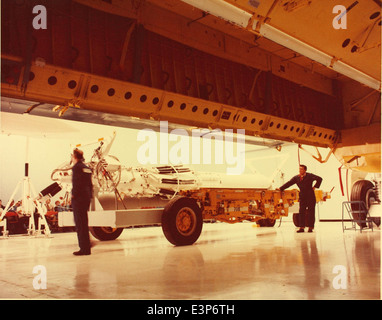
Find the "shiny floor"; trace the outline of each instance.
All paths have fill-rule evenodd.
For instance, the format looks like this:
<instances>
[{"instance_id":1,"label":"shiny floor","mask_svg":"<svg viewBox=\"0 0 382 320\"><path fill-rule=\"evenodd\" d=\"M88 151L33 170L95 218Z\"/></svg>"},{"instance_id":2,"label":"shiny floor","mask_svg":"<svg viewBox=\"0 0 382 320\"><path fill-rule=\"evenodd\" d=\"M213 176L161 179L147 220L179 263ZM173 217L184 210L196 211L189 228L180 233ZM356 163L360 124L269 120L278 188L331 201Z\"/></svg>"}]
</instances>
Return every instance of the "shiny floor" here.
<instances>
[{"instance_id":1,"label":"shiny floor","mask_svg":"<svg viewBox=\"0 0 382 320\"><path fill-rule=\"evenodd\" d=\"M380 275L380 228L363 232L350 230L343 233L341 223L333 222L318 222L314 233L296 234L292 222L283 222L280 227L268 228L259 228L250 223L231 225L220 223L205 223L202 235L195 245L183 247L174 247L165 239L160 227L142 228L124 230L119 239L109 242L97 242L91 256L74 257L71 253L77 249L76 233L58 233L48 237L12 236L7 239L0 239L0 298L23 299L245 299L380 299L381 280ZM41 285L46 278L46 289Z\"/></svg>"}]
</instances>

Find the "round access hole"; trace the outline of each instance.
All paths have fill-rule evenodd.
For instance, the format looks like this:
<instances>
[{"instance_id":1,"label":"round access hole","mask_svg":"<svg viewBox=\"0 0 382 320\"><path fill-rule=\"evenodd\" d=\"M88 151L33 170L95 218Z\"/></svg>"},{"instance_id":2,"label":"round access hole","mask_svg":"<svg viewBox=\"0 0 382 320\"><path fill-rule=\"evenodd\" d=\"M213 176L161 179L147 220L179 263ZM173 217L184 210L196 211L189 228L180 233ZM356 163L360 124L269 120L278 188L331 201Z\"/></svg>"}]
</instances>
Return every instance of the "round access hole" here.
<instances>
[{"instance_id":1,"label":"round access hole","mask_svg":"<svg viewBox=\"0 0 382 320\"><path fill-rule=\"evenodd\" d=\"M343 49L344 48L348 46L351 40L349 39L351 38L347 38L347 40L346 38L342 44Z\"/></svg>"},{"instance_id":2,"label":"round access hole","mask_svg":"<svg viewBox=\"0 0 382 320\"><path fill-rule=\"evenodd\" d=\"M55 85L57 82L57 78L55 76L51 76L50 78L49 76L48 83L51 85Z\"/></svg>"},{"instance_id":3,"label":"round access hole","mask_svg":"<svg viewBox=\"0 0 382 320\"><path fill-rule=\"evenodd\" d=\"M380 15L380 12L376 12L374 13L370 16L370 20L372 20L376 18Z\"/></svg>"},{"instance_id":4,"label":"round access hole","mask_svg":"<svg viewBox=\"0 0 382 320\"><path fill-rule=\"evenodd\" d=\"M113 96L115 93L115 89L114 88L110 88L107 93L109 97L110 96Z\"/></svg>"},{"instance_id":5,"label":"round access hole","mask_svg":"<svg viewBox=\"0 0 382 320\"><path fill-rule=\"evenodd\" d=\"M94 93L98 92L99 88L97 85L93 85L90 90L91 90L92 93Z\"/></svg>"},{"instance_id":6,"label":"round access hole","mask_svg":"<svg viewBox=\"0 0 382 320\"><path fill-rule=\"evenodd\" d=\"M68 86L70 89L74 89L75 88L77 84L75 80L72 80L68 82Z\"/></svg>"},{"instance_id":7,"label":"round access hole","mask_svg":"<svg viewBox=\"0 0 382 320\"><path fill-rule=\"evenodd\" d=\"M128 100L132 97L132 93L130 92L126 92L125 95L125 99Z\"/></svg>"}]
</instances>

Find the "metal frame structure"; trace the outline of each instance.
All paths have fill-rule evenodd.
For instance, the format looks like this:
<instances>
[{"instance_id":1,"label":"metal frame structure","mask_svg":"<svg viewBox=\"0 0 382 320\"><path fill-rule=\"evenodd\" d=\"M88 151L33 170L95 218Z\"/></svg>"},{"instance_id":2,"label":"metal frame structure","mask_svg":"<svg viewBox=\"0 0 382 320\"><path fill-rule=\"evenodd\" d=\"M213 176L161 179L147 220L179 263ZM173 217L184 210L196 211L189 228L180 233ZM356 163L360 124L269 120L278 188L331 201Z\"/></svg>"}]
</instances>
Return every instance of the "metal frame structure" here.
<instances>
[{"instance_id":1,"label":"metal frame structure","mask_svg":"<svg viewBox=\"0 0 382 320\"><path fill-rule=\"evenodd\" d=\"M371 229L373 232L373 220L370 216L368 210L364 201L344 201L342 204L342 224L343 232L346 230L357 230L357 224L360 228L360 232L365 229ZM345 224L346 217L346 213L348 214L348 218L350 218L351 222L351 227L346 227ZM362 224L366 224L366 227L363 227Z\"/></svg>"}]
</instances>

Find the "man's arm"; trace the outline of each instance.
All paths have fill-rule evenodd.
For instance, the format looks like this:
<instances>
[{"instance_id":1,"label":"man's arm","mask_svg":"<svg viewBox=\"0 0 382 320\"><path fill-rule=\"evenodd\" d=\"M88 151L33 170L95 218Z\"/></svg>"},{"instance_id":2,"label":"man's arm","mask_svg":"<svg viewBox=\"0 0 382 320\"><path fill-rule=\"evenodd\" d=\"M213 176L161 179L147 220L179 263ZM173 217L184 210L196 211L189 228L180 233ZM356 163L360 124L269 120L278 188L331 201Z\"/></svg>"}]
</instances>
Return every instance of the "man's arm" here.
<instances>
[{"instance_id":1,"label":"man's arm","mask_svg":"<svg viewBox=\"0 0 382 320\"><path fill-rule=\"evenodd\" d=\"M323 179L319 176L312 174L311 173L313 180L314 180L316 181L315 186L314 184L313 188L319 188L321 184Z\"/></svg>"},{"instance_id":2,"label":"man's arm","mask_svg":"<svg viewBox=\"0 0 382 320\"><path fill-rule=\"evenodd\" d=\"M282 191L288 188L294 184L296 183L296 176L295 176L279 188Z\"/></svg>"}]
</instances>

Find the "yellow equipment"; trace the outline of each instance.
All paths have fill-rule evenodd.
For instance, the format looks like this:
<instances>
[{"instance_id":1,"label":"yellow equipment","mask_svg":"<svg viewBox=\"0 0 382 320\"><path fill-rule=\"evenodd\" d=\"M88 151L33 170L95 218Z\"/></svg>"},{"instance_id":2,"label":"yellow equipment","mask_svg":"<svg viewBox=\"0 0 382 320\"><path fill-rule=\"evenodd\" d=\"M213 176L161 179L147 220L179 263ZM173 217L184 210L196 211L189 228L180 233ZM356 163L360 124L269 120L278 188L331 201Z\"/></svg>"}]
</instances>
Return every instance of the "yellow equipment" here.
<instances>
[{"instance_id":1,"label":"yellow equipment","mask_svg":"<svg viewBox=\"0 0 382 320\"><path fill-rule=\"evenodd\" d=\"M299 199L299 190L286 190L282 192L276 190L256 189L237 189L215 188L200 188L202 189L187 191L182 191L180 195L196 199L202 211L203 219L207 220L211 219L223 222L232 223L245 221L255 222L261 226L274 226L276 220L288 215L289 208ZM321 190L315 190L316 202L324 201L330 197L330 193L324 192Z\"/></svg>"}]
</instances>

